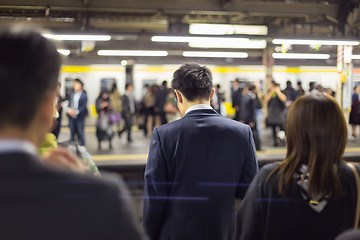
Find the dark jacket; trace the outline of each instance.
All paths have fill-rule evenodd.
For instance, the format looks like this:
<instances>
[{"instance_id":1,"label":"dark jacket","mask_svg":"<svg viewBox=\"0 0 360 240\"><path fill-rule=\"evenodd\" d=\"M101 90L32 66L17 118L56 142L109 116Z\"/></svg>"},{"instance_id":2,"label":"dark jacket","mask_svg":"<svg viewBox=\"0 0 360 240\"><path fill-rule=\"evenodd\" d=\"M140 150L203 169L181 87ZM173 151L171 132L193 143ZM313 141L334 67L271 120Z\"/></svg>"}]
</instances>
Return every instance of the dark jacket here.
<instances>
[{"instance_id":1,"label":"dark jacket","mask_svg":"<svg viewBox=\"0 0 360 240\"><path fill-rule=\"evenodd\" d=\"M228 240L232 237L235 212L234 203L235 198L243 198L249 184L258 170L258 166L252 134L249 127L241 123L222 117L213 110L195 110L188 113L181 119L154 129L150 145L150 149L145 174L145 190L143 224L147 232L153 240L196 240Z\"/></svg>"},{"instance_id":2,"label":"dark jacket","mask_svg":"<svg viewBox=\"0 0 360 240\"><path fill-rule=\"evenodd\" d=\"M331 197L322 212L317 212L309 206L307 201L301 196L300 187L296 186L289 189L285 195L280 195L278 191L278 185L279 177L276 175L271 177L269 181L266 180L268 175L278 164L276 163L264 166L255 178L250 187L239 211L237 219L237 235L236 239L247 240L286 240L290 239L295 240L316 240L320 239L325 240L332 240L343 231L353 228L356 205L356 185L354 175L351 169L342 163L339 167L339 175L344 191L344 195L336 199Z\"/></svg>"},{"instance_id":3,"label":"dark jacket","mask_svg":"<svg viewBox=\"0 0 360 240\"><path fill-rule=\"evenodd\" d=\"M29 154L21 153L1 153L0 158L0 226L2 239L12 240L19 239L55 240L102 239L144 239L136 226L136 222L128 202L129 194L123 184L118 177L102 174L102 179L86 175L82 175L71 172L63 171L50 167L37 157Z\"/></svg>"},{"instance_id":4,"label":"dark jacket","mask_svg":"<svg viewBox=\"0 0 360 240\"><path fill-rule=\"evenodd\" d=\"M86 117L88 115L87 104L87 95L86 91L83 91L81 95L80 95L78 107L79 112L77 116L78 119L82 119ZM73 101L74 93L73 93L70 95L68 107L71 108L73 108Z\"/></svg>"}]
</instances>

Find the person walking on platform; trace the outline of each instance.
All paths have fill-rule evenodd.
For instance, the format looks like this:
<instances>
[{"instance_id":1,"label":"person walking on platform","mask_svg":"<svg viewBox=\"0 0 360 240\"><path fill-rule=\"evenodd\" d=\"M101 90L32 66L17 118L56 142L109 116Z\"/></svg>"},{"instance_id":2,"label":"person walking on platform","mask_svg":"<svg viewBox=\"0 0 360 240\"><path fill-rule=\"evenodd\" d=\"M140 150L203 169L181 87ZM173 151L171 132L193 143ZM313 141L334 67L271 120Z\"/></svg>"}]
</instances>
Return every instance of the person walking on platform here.
<instances>
[{"instance_id":1,"label":"person walking on platform","mask_svg":"<svg viewBox=\"0 0 360 240\"><path fill-rule=\"evenodd\" d=\"M88 239L115 239L138 240L147 239L138 227L130 204L127 199L129 195L124 183L119 177L103 174L101 178L75 172L70 170L82 171L80 160L65 150L52 150L42 160L38 155L37 151L50 129L52 122L56 89L61 63L61 57L55 46L41 34L30 29L17 26L0 30L0 99L3 104L0 114L0 183L1 187L0 196L0 205L1 239L71 240ZM61 169L48 164L66 162L70 165L61 164Z\"/></svg>"},{"instance_id":2,"label":"person walking on platform","mask_svg":"<svg viewBox=\"0 0 360 240\"><path fill-rule=\"evenodd\" d=\"M87 94L84 90L84 86L83 82L79 79L75 79L73 82L74 92L70 96L67 114L68 114L69 118L69 126L71 133L71 141L75 141L75 135L78 141L80 141L80 145L83 146L85 145L85 135L84 133L85 119L88 113L87 106Z\"/></svg>"},{"instance_id":3,"label":"person walking on platform","mask_svg":"<svg viewBox=\"0 0 360 240\"><path fill-rule=\"evenodd\" d=\"M166 101L166 99L168 95L170 92L170 90L167 85L168 84L167 81L163 81L160 89L157 94L156 99L155 108L155 112L159 115L161 123L161 125L165 124L168 122L166 118L166 111L165 113L164 108Z\"/></svg>"},{"instance_id":4,"label":"person walking on platform","mask_svg":"<svg viewBox=\"0 0 360 240\"><path fill-rule=\"evenodd\" d=\"M109 142L109 148L112 149L112 144L111 142L114 134L113 127L112 123L110 118L112 113L112 105L109 97L109 93L106 91L101 91L101 92L98 97L95 104L98 117L96 129L96 134L98 141L98 148L100 151L101 147L101 141L105 141L104 140Z\"/></svg>"},{"instance_id":5,"label":"person walking on platform","mask_svg":"<svg viewBox=\"0 0 360 240\"><path fill-rule=\"evenodd\" d=\"M235 113L234 120L239 121L240 119L240 109L242 97L241 92L242 94L242 89L240 85L240 82L237 78L236 80L232 82L232 105L235 110Z\"/></svg>"},{"instance_id":6,"label":"person walking on platform","mask_svg":"<svg viewBox=\"0 0 360 240\"><path fill-rule=\"evenodd\" d=\"M124 128L118 133L120 137L123 132L126 131L128 132L127 139L128 143L132 141L131 134L131 130L133 122L133 118L135 114L135 101L132 91L133 93L133 85L129 83L127 83L125 87L126 91L122 98L123 109L122 110L122 116L124 120L125 124Z\"/></svg>"},{"instance_id":7,"label":"person walking on platform","mask_svg":"<svg viewBox=\"0 0 360 240\"><path fill-rule=\"evenodd\" d=\"M113 83L110 93L109 97L111 104L112 108L112 112L110 116L110 119L111 123L115 125L117 129L118 133L121 129L120 130L121 120L121 115L123 106L122 105L121 96L117 88L117 84L115 83Z\"/></svg>"},{"instance_id":8,"label":"person walking on platform","mask_svg":"<svg viewBox=\"0 0 360 240\"><path fill-rule=\"evenodd\" d=\"M262 168L253 181L244 199L237 215L236 240L264 240L268 239L285 240L332 240L343 231L353 228L356 222L354 217L357 203L357 195L355 175L360 170L359 166L349 166L342 160L347 140L347 127L342 110L334 98L321 94L311 94L298 98L290 109L286 126L287 152L285 160L279 163L268 164Z\"/></svg>"},{"instance_id":9,"label":"person walking on platform","mask_svg":"<svg viewBox=\"0 0 360 240\"><path fill-rule=\"evenodd\" d=\"M194 63L184 63L173 75L172 86L176 95L178 107L183 117L182 119L166 124L154 129L151 140L145 174L145 183L143 225L146 231L152 239L161 240L169 239L176 240L229 240L233 238L235 206L234 208L235 198L243 198L247 189L247 186L258 171L258 166L253 139L250 127L236 121L222 117L209 105L214 93L211 71L207 68Z\"/></svg>"},{"instance_id":10,"label":"person walking on platform","mask_svg":"<svg viewBox=\"0 0 360 240\"><path fill-rule=\"evenodd\" d=\"M352 130L352 135L348 138L351 140L355 140L355 138L359 136L356 131L357 130L357 126L360 125L360 96L359 98L360 92L360 85L358 85L354 87L354 92L352 96L352 102L350 115L349 120L349 124L350 122Z\"/></svg>"}]
</instances>

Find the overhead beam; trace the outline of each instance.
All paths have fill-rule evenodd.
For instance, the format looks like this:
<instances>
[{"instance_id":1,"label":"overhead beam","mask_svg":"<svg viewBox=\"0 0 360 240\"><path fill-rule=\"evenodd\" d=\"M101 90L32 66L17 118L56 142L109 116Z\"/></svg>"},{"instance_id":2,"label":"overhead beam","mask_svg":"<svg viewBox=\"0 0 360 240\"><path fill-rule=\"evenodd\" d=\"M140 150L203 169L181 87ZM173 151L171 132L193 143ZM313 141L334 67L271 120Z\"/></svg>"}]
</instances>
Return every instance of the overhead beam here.
<instances>
[{"instance_id":1,"label":"overhead beam","mask_svg":"<svg viewBox=\"0 0 360 240\"><path fill-rule=\"evenodd\" d=\"M61 1L54 1L56 5L54 3L47 6L35 3L43 1L28 1L33 5L23 5L26 1L10 0L1 2L0 9L5 9L43 10L49 7L53 11L76 11L99 12L113 12L136 13L154 13L160 10L165 14L187 14L232 15L243 13L254 15L277 16L300 16L325 15L336 18L339 6L338 4L310 3L291 3L264 1L233 1L229 2L229 10L223 10L216 1L202 0L192 1L194 0L176 0L172 1L164 0L153 1L143 0L132 0L112 1L108 0L96 1L91 1L86 7L79 5L79 1L71 1L67 0Z\"/></svg>"}]
</instances>

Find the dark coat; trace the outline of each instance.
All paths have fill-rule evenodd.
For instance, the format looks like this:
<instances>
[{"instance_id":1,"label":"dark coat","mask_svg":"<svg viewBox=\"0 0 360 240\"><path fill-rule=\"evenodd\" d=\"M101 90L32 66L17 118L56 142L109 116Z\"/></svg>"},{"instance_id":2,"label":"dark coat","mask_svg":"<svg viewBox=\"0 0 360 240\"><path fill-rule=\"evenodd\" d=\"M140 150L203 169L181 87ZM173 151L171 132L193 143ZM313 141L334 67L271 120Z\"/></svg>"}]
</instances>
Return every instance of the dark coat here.
<instances>
[{"instance_id":1,"label":"dark coat","mask_svg":"<svg viewBox=\"0 0 360 240\"><path fill-rule=\"evenodd\" d=\"M263 167L253 181L240 208L237 219L237 235L236 240L286 240L290 239L295 240L332 240L343 231L353 228L356 205L356 186L354 174L351 169L342 163L339 167L339 175L344 190L344 194L338 198L330 197L329 201L322 211L318 212L311 208L301 194L299 187L295 186L290 188L284 195L279 194L278 186L279 178L276 174L267 180L268 175L279 164L275 163Z\"/></svg>"},{"instance_id":2,"label":"dark coat","mask_svg":"<svg viewBox=\"0 0 360 240\"><path fill-rule=\"evenodd\" d=\"M145 190L143 224L147 232L153 240L185 240L223 240L228 240L232 237L235 212L234 203L235 198L243 198L249 184L258 170L258 166L252 134L248 126L230 119L223 118L213 110L195 110L188 113L181 119L154 129L150 145L150 149L145 174Z\"/></svg>"},{"instance_id":3,"label":"dark coat","mask_svg":"<svg viewBox=\"0 0 360 240\"><path fill-rule=\"evenodd\" d=\"M144 239L136 226L136 222L128 202L129 193L118 177L102 174L102 179L91 176L77 174L72 172L62 171L48 166L35 156L23 153L1 153L0 158L0 226L2 239L14 240L19 239L55 240L102 239Z\"/></svg>"}]
</instances>

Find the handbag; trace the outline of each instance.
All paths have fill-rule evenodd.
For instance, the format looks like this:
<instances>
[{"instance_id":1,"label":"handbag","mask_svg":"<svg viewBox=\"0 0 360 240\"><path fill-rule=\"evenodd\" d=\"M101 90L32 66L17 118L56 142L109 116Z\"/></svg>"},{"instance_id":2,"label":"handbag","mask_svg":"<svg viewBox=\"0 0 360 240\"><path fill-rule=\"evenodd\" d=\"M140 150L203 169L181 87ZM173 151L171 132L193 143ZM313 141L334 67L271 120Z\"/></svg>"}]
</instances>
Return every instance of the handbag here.
<instances>
[{"instance_id":1,"label":"handbag","mask_svg":"<svg viewBox=\"0 0 360 240\"><path fill-rule=\"evenodd\" d=\"M350 163L347 163L347 165L351 168L354 173L355 181L356 179L357 193L357 197L356 212L354 226L354 230L357 230L358 228L360 212L360 178L359 173L354 165Z\"/></svg>"},{"instance_id":2,"label":"handbag","mask_svg":"<svg viewBox=\"0 0 360 240\"><path fill-rule=\"evenodd\" d=\"M121 116L119 112L112 112L110 115L109 121L111 122L109 123L114 123L122 121L121 120Z\"/></svg>"}]
</instances>

